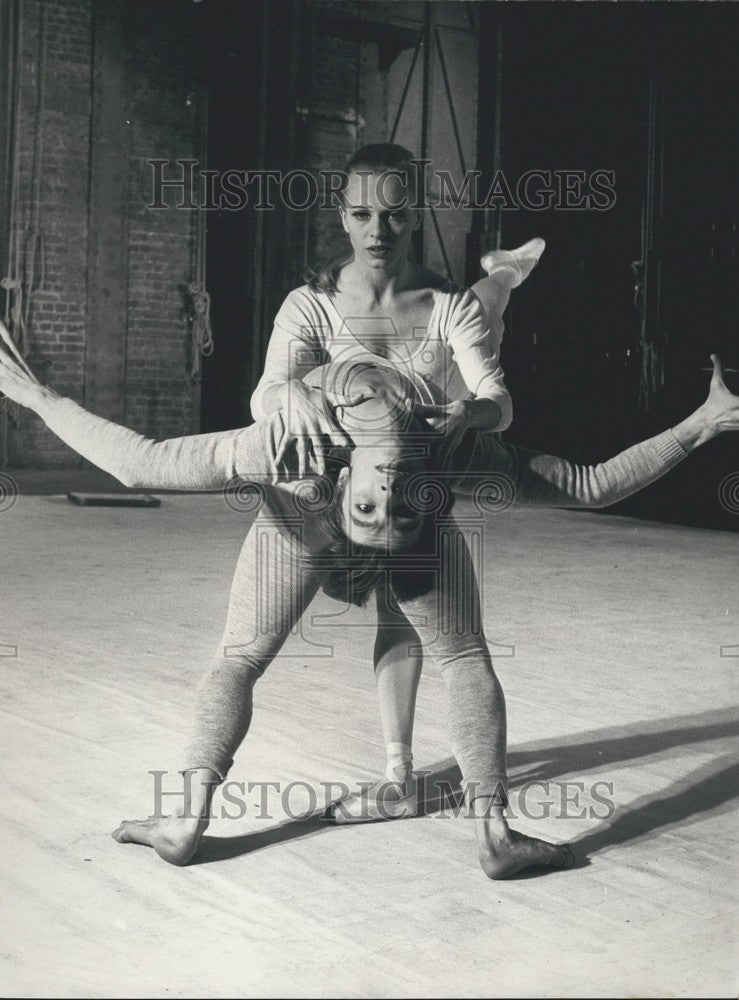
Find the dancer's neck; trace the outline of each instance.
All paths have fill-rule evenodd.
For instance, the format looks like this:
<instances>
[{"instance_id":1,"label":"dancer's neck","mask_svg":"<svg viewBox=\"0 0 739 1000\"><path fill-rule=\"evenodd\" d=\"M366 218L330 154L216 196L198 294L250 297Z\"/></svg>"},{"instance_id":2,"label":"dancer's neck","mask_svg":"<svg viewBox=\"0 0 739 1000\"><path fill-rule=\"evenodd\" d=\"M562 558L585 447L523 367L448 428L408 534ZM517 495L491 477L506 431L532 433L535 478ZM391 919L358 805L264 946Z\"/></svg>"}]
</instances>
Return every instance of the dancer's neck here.
<instances>
[{"instance_id":1,"label":"dancer's neck","mask_svg":"<svg viewBox=\"0 0 739 1000\"><path fill-rule=\"evenodd\" d=\"M393 268L373 268L361 261L353 260L342 269L339 281L339 292L361 300L370 306L380 306L391 302L401 293L413 287L417 268L415 264L406 259Z\"/></svg>"}]
</instances>

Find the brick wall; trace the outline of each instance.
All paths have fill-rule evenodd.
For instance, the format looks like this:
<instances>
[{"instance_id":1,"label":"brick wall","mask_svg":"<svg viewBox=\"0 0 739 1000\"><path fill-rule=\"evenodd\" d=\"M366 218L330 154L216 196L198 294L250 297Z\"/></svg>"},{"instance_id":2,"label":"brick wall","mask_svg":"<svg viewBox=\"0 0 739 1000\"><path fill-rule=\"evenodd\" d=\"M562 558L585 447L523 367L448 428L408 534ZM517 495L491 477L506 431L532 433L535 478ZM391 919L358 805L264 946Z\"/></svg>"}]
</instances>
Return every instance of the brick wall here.
<instances>
[{"instance_id":1,"label":"brick wall","mask_svg":"<svg viewBox=\"0 0 739 1000\"><path fill-rule=\"evenodd\" d=\"M127 258L120 279L127 287L127 302L120 335L125 344L123 377L119 389L126 424L154 438L186 433L198 427L198 388L189 376L189 327L185 314L184 288L193 278L194 217L186 210L151 211L145 207L151 198L150 158L195 158L198 147L199 13L195 5L158 0L129 0L120 7L124 25L117 54L123 68L125 111L129 132L127 158ZM43 270L38 260L29 327L30 356L37 371L57 390L84 404L86 393L86 346L94 331L86 330L87 301L96 290L88 286L89 216L93 67L94 5L92 0L18 0L22 34L20 67L20 112L18 132L20 225L25 236L32 225L36 201L33 182L34 147L40 153L37 219L43 243ZM9 466L75 466L79 458L58 442L32 414L7 407L5 449ZM42 114L37 114L40 80L43 92Z\"/></svg>"},{"instance_id":2,"label":"brick wall","mask_svg":"<svg viewBox=\"0 0 739 1000\"><path fill-rule=\"evenodd\" d=\"M196 5L177 3L134 3L128 12L130 37L129 60L131 139L127 347L125 424L143 433L167 437L199 430L195 392L187 371L189 330L184 318L184 288L194 277L191 272L194 255L194 213L184 209L152 210L146 207L151 198L152 170L146 160L197 158L198 110L201 86L198 20L191 12ZM164 199L171 207L180 200L176 192Z\"/></svg>"},{"instance_id":3,"label":"brick wall","mask_svg":"<svg viewBox=\"0 0 739 1000\"><path fill-rule=\"evenodd\" d=\"M43 287L34 294L30 333L33 363L50 384L94 410L155 438L200 430L200 391L189 375L190 332L185 313L185 288L193 280L194 218L186 209L151 210L151 159L198 159L205 19L218 14L206 5L173 0L10 0L22 13L20 170L23 231L28 226L34 142L38 122L42 139L40 209L46 264ZM338 169L360 144L387 139L412 63L412 47L400 52L389 67L381 62L379 45L360 31L344 30L353 17L402 26L414 40L424 21L422 3L348 3L305 4L297 38L301 66L278 115L270 106L269 132L278 133L265 165L250 159L242 165ZM301 281L302 263L316 264L347 244L336 213L315 210L280 223L279 212L265 222L264 238L276 259L260 273L260 289L267 301L252 321L238 314L229 321L240 330L251 327L257 343L238 345L239 364L255 382L272 320L285 293ZM469 5L438 3L433 6L453 88L466 99L455 111L469 165L475 162L476 33L471 29ZM8 465L75 465L78 460L31 415L12 409L6 438ZM440 165L459 167L436 53L432 65L429 153ZM422 59L416 60L396 139L417 152L420 148ZM466 237L471 224L460 212L440 213L439 220L454 277L463 280ZM281 80L289 70L289 34L272 25L271 69ZM39 35L44 16L46 28L46 82L42 116L38 119ZM436 232L425 219L424 260L444 272ZM119 145L125 178L105 160L105 142ZM100 17L119 18L119 30L101 35ZM100 151L99 126L125 120L125 131L108 128ZM117 189L101 186L101 158ZM238 20L238 33L255 29L261 4L255 4L254 26ZM311 38L313 16L330 18ZM293 18L296 7L285 4L278 18ZM99 235L118 226L120 236L100 241ZM110 304L102 298L106 283L113 284ZM334 31L332 17L345 26ZM222 324L221 345L229 333ZM174 207L176 194L164 197Z\"/></svg>"}]
</instances>

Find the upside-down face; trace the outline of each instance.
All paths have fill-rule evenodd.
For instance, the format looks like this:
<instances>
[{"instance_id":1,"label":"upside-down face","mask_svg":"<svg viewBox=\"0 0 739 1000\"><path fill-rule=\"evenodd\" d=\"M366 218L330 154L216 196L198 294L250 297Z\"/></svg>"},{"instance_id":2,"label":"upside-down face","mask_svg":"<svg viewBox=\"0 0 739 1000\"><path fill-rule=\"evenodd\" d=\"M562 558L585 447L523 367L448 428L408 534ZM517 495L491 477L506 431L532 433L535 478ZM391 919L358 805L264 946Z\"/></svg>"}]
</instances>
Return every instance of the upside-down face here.
<instances>
[{"instance_id":1,"label":"upside-down face","mask_svg":"<svg viewBox=\"0 0 739 1000\"><path fill-rule=\"evenodd\" d=\"M407 487L410 477L424 470L424 461L418 454L419 448L397 438L358 447L352 450L349 469L342 470L342 486L341 511L345 533L353 543L389 551L402 550L417 541L423 528L424 514L409 501Z\"/></svg>"}]
</instances>

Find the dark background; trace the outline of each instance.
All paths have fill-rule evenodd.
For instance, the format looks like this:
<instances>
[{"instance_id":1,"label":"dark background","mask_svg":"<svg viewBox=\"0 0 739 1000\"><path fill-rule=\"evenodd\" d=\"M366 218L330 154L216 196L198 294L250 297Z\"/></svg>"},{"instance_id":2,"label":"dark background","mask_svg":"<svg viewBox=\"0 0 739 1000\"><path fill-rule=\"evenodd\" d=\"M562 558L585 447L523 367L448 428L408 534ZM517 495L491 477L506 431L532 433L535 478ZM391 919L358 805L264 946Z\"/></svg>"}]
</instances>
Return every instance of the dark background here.
<instances>
[{"instance_id":1,"label":"dark background","mask_svg":"<svg viewBox=\"0 0 739 1000\"><path fill-rule=\"evenodd\" d=\"M477 165L489 179L497 165L512 179L531 169L615 170L617 202L610 211L504 211L475 221L473 246L500 238L503 246L514 246L534 235L544 236L549 246L532 280L515 293L508 313L503 362L516 411L510 439L582 461L595 461L678 420L703 399L708 381L709 352L717 351L728 368L739 369L736 317L736 193L737 177L735 95L736 10L729 4L483 4L474 4L479 44ZM273 4L257 18L254 4L215 4L209 13L210 65L210 166L258 157L262 106L256 98L260 47L265 37L271 54L265 71L278 70L269 81L268 158L272 165L290 157L289 135L280 122L290 118L291 79L286 70L295 24ZM204 367L203 428L238 423L241 386L252 361L243 338L243 317L254 312L253 283L246 267L255 222L248 212L209 219L209 250L220 351ZM662 482L617 508L622 511L735 529L737 516L717 502L718 483L738 470L736 437L729 435L710 443ZM273 310L301 274L267 263ZM267 240L283 243L286 220L269 218ZM479 277L474 253L467 262L466 281ZM739 376L732 371L728 384L739 391ZM632 262L640 262L638 291Z\"/></svg>"},{"instance_id":2,"label":"dark background","mask_svg":"<svg viewBox=\"0 0 739 1000\"><path fill-rule=\"evenodd\" d=\"M29 319L24 343L35 369L60 391L101 414L155 438L249 424L249 397L259 377L275 314L288 291L302 283L304 268L336 253L343 237L334 211L228 211L151 210L151 158L189 158L210 169L336 170L364 143L394 139L460 178L466 169L481 169L483 191L498 169L512 181L530 169L615 172L616 203L607 211L517 210L426 213L420 244L425 263L465 284L478 279L480 252L543 235L548 247L532 278L512 296L502 359L516 414L508 438L580 461L596 461L681 419L705 397L710 352L722 355L730 387L739 392L736 290L737 145L736 97L737 5L730 3L439 3L335 0L1 0L0 13L0 272L17 276ZM739 463L737 435L723 435L617 511L735 530ZM77 468L81 462L30 413L7 406L0 411L0 467ZM215 341L213 356L199 359L187 286L200 276L198 249L202 244ZM13 296L0 289L0 313Z\"/></svg>"}]
</instances>

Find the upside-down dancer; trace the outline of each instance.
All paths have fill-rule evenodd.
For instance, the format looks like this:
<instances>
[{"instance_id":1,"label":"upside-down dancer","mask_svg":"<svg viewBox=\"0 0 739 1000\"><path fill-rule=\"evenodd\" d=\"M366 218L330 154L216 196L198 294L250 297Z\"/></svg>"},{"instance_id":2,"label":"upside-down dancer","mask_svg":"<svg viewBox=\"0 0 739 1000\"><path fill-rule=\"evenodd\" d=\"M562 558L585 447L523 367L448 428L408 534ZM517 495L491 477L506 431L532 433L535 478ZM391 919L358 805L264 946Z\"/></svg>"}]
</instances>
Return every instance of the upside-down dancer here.
<instances>
[{"instance_id":1,"label":"upside-down dancer","mask_svg":"<svg viewBox=\"0 0 739 1000\"><path fill-rule=\"evenodd\" d=\"M683 422L597 466L584 466L504 443L492 432L469 430L451 451L447 440L428 427L415 385L395 369L364 361L330 364L308 374L305 381L319 389L351 444L320 474L313 465L313 490L326 489L323 502L302 502L300 533L294 530L299 448L281 409L248 428L157 442L91 414L38 382L17 352L7 331L0 325L0 392L35 411L64 442L129 486L200 490L223 488L239 476L258 485L264 497L261 510L246 539L236 571L221 652L203 678L182 770L191 790L191 813L124 823L113 834L119 841L149 844L168 862L185 865L194 855L207 824L213 790L224 779L251 720L253 687L319 589L359 602L386 580L388 601L413 622L425 655L438 662L448 695L449 736L474 816L480 862L489 878L507 878L528 867L571 867L575 858L567 846L549 844L511 830L505 816L505 705L481 629L479 599L466 548L457 544L459 530L447 518L454 492L471 493L505 475L515 504L598 508L618 501L663 475L694 449L725 430L739 430L739 398L728 392L717 357L707 400ZM449 488L446 502L425 510L423 483ZM259 565L256 543L259 531L272 533L267 565ZM457 548L457 559L443 557L449 546ZM440 551L438 542L447 525L452 525ZM281 578L280 595L270 588Z\"/></svg>"}]
</instances>

